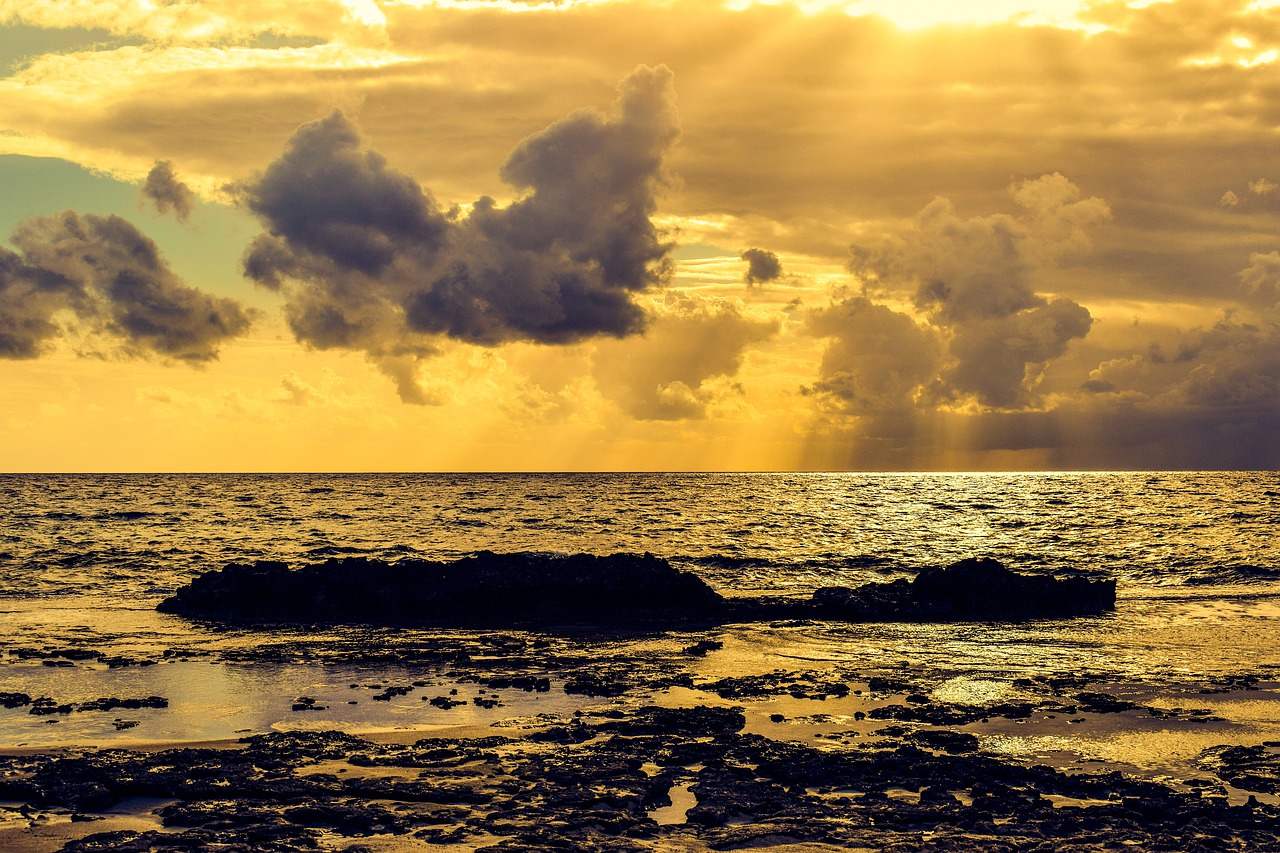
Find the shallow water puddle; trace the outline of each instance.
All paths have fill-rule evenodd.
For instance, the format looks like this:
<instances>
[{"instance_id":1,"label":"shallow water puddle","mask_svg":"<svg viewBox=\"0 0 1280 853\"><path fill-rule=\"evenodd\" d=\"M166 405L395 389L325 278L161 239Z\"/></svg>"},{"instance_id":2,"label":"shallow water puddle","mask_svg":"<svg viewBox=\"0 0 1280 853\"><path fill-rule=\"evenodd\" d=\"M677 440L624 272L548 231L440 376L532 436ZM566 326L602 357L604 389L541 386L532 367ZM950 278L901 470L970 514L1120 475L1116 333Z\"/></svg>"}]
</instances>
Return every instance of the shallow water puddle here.
<instances>
[{"instance_id":1,"label":"shallow water puddle","mask_svg":"<svg viewBox=\"0 0 1280 853\"><path fill-rule=\"evenodd\" d=\"M73 818L71 812L64 809L45 811L38 809L11 807L9 803L0 804L0 850L22 851L26 853L52 853L62 849L65 844L91 834L121 831L175 833L179 830L164 826L155 810L178 801L164 798L137 797L123 800L107 810L95 814L88 820Z\"/></svg>"},{"instance_id":2,"label":"shallow water puddle","mask_svg":"<svg viewBox=\"0 0 1280 853\"><path fill-rule=\"evenodd\" d=\"M1115 805L1115 801L1098 799L1080 798L1063 795L1049 794L1042 794L1043 798L1051 801L1053 808L1087 808L1100 806Z\"/></svg>"},{"instance_id":3,"label":"shallow water puddle","mask_svg":"<svg viewBox=\"0 0 1280 853\"><path fill-rule=\"evenodd\" d=\"M690 790L690 783L680 783L672 786L668 793L672 805L658 808L649 812L649 816L660 825L679 825L687 822L687 812L698 804L697 796Z\"/></svg>"}]
</instances>

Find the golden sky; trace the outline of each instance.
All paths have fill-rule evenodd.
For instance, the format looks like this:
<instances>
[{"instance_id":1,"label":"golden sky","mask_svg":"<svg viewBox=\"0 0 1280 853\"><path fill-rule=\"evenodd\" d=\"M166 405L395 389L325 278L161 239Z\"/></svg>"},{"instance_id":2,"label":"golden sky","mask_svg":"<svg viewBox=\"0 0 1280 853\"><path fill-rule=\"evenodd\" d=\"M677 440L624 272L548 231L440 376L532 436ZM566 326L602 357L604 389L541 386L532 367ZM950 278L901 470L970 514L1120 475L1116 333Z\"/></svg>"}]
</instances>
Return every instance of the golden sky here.
<instances>
[{"instance_id":1,"label":"golden sky","mask_svg":"<svg viewBox=\"0 0 1280 853\"><path fill-rule=\"evenodd\" d=\"M1152 2L673 2L426 0L0 0L0 471L542 470L925 470L1280 467L1280 4L1239 0Z\"/></svg>"}]
</instances>

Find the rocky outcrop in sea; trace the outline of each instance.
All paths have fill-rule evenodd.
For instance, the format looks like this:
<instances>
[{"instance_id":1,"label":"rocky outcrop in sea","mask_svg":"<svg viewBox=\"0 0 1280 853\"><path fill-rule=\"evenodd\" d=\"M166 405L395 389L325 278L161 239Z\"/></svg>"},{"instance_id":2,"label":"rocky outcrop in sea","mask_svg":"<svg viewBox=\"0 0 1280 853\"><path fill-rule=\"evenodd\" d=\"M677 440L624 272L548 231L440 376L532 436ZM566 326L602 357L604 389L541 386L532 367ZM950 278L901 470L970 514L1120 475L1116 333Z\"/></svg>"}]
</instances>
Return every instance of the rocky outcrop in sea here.
<instances>
[{"instance_id":1,"label":"rocky outcrop in sea","mask_svg":"<svg viewBox=\"0 0 1280 853\"><path fill-rule=\"evenodd\" d=\"M451 627L578 626L612 629L644 628L659 629L787 619L814 619L856 622L1006 620L1070 617L1102 613L1115 607L1115 580L1018 574L989 558L969 559L924 571L912 580L818 589L808 598L769 597L725 598L695 575L675 569L667 560L649 554L559 555L526 552L503 554L484 551L452 562L409 560L390 562L361 557L333 559L295 569L274 560L232 565L200 575L157 606L160 611L189 617L241 623L354 623Z\"/></svg>"}]
</instances>

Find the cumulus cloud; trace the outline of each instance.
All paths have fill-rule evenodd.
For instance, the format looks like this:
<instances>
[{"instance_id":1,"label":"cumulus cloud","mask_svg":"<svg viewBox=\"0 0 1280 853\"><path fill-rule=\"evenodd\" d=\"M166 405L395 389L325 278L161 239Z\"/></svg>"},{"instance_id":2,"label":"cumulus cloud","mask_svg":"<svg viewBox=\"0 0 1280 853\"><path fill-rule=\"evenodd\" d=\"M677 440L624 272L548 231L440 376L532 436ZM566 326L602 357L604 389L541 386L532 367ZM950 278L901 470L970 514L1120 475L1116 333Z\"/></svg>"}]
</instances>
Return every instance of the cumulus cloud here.
<instances>
[{"instance_id":1,"label":"cumulus cloud","mask_svg":"<svg viewBox=\"0 0 1280 853\"><path fill-rule=\"evenodd\" d=\"M234 300L212 296L185 284L168 266L154 243L123 218L66 212L53 217L31 217L21 222L10 239L18 252L0 248L0 355L11 358L39 357L63 332L62 319L120 339L122 353L134 356L149 354L193 363L214 359L222 342L245 333L250 323L249 313Z\"/></svg>"},{"instance_id":2,"label":"cumulus cloud","mask_svg":"<svg viewBox=\"0 0 1280 853\"><path fill-rule=\"evenodd\" d=\"M1226 190L1220 199L1218 206L1229 209L1238 207L1240 203L1240 198L1233 190Z\"/></svg>"},{"instance_id":3,"label":"cumulus cloud","mask_svg":"<svg viewBox=\"0 0 1280 853\"><path fill-rule=\"evenodd\" d=\"M941 365L942 347L938 331L884 305L875 304L865 296L852 296L814 312L807 319L807 330L813 335L829 339L820 364L818 381L805 391L823 396L840 411L857 415L875 415L899 413L911 410L927 385L933 381Z\"/></svg>"},{"instance_id":4,"label":"cumulus cloud","mask_svg":"<svg viewBox=\"0 0 1280 853\"><path fill-rule=\"evenodd\" d=\"M749 265L743 280L749 285L765 283L775 280L781 276L783 272L781 262L775 253L757 248L748 248L739 256Z\"/></svg>"},{"instance_id":5,"label":"cumulus cloud","mask_svg":"<svg viewBox=\"0 0 1280 853\"><path fill-rule=\"evenodd\" d=\"M403 360L432 354L442 337L489 347L515 340L560 345L598 336L622 337L643 331L646 318L632 296L659 282L667 274L669 244L652 220L658 192L666 179L663 159L679 135L671 71L641 66L621 82L613 114L581 109L518 144L501 167L500 177L524 195L505 207L483 196L467 210L442 210L430 193L364 145L356 127L341 111L298 128L280 158L242 188L244 202L268 228L247 249L243 267L249 278L285 294L287 318L297 339L314 347L363 350L394 377L406 402L427 402L415 391L412 365Z\"/></svg>"},{"instance_id":6,"label":"cumulus cloud","mask_svg":"<svg viewBox=\"0 0 1280 853\"><path fill-rule=\"evenodd\" d=\"M706 418L717 404L741 395L742 390L734 381L748 347L776 335L780 325L776 319L751 314L740 300L698 296L671 290L654 310L651 323L642 337L623 341L603 341L597 346L593 371L599 390L633 416L644 421Z\"/></svg>"},{"instance_id":7,"label":"cumulus cloud","mask_svg":"<svg viewBox=\"0 0 1280 853\"><path fill-rule=\"evenodd\" d=\"M1171 343L1149 345L1146 351L1104 363L1091 373L1086 389L1134 405L1165 411L1187 407L1224 414L1254 411L1272 420L1280 416L1280 328L1274 324L1249 324L1225 320L1206 330L1183 332Z\"/></svg>"},{"instance_id":8,"label":"cumulus cloud","mask_svg":"<svg viewBox=\"0 0 1280 853\"><path fill-rule=\"evenodd\" d=\"M1262 311L1268 312L1280 309L1280 252L1273 251L1268 253L1254 253L1250 255L1249 264L1239 275L1243 292L1242 295L1245 302Z\"/></svg>"},{"instance_id":9,"label":"cumulus cloud","mask_svg":"<svg viewBox=\"0 0 1280 853\"><path fill-rule=\"evenodd\" d=\"M1064 297L1049 299L1036 291L1037 277L1065 256L1088 250L1090 228L1110 217L1109 205L1097 198L1081 199L1078 187L1057 173L1012 186L1012 198L1023 210L1023 214L963 218L948 199L939 197L922 209L908 230L872 246L855 245L849 268L872 290L910 293L917 308L949 338L949 358L933 390L942 401L971 397L984 407L1017 408L1033 404L1036 379L1047 362L1062 355L1071 341L1085 336L1093 322L1086 308Z\"/></svg>"},{"instance_id":10,"label":"cumulus cloud","mask_svg":"<svg viewBox=\"0 0 1280 853\"><path fill-rule=\"evenodd\" d=\"M1280 252L1251 253L1248 264L1240 273L1234 301L1254 310L1241 312L1236 305L1224 306L1222 318L1208 327L1173 330L1131 353L1109 359L1097 366L1080 386L1083 396L1075 401L1074 419L1106 436L1113 451L1104 464L1186 467L1270 468L1280 460Z\"/></svg>"},{"instance_id":11,"label":"cumulus cloud","mask_svg":"<svg viewBox=\"0 0 1280 853\"><path fill-rule=\"evenodd\" d=\"M187 185L177 178L171 161L157 161L147 176L141 190L142 196L153 204L158 212L165 214L172 212L179 221L185 222L189 219L194 203L194 194Z\"/></svg>"},{"instance_id":12,"label":"cumulus cloud","mask_svg":"<svg viewBox=\"0 0 1280 853\"><path fill-rule=\"evenodd\" d=\"M973 393L983 405L1002 408L1018 408L1028 404L1037 379L1047 362L1064 354L1070 341L1086 336L1093 321L1087 309L1066 298L1060 298L1000 317L981 318L956 325L950 347L955 363L945 376L951 390Z\"/></svg>"},{"instance_id":13,"label":"cumulus cloud","mask_svg":"<svg viewBox=\"0 0 1280 853\"><path fill-rule=\"evenodd\" d=\"M322 402L322 397L315 387L306 382L295 372L290 372L281 378L278 391L274 399L282 403L299 406L307 406Z\"/></svg>"},{"instance_id":14,"label":"cumulus cloud","mask_svg":"<svg viewBox=\"0 0 1280 853\"><path fill-rule=\"evenodd\" d=\"M1265 197L1271 195L1280 185L1265 178L1259 178L1249 182L1248 189L1252 194Z\"/></svg>"}]
</instances>

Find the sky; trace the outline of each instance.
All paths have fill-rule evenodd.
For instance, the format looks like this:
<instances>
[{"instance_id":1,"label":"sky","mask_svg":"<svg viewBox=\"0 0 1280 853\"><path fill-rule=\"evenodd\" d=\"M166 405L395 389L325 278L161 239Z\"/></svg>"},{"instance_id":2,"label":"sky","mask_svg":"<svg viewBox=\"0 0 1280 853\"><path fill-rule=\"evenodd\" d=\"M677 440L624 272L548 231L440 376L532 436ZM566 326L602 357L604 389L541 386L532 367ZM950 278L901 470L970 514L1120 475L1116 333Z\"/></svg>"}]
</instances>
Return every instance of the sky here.
<instances>
[{"instance_id":1,"label":"sky","mask_svg":"<svg viewBox=\"0 0 1280 853\"><path fill-rule=\"evenodd\" d=\"M0 471L1114 470L1280 469L1280 3L1219 0L991 3L537 0L0 0Z\"/></svg>"}]
</instances>

